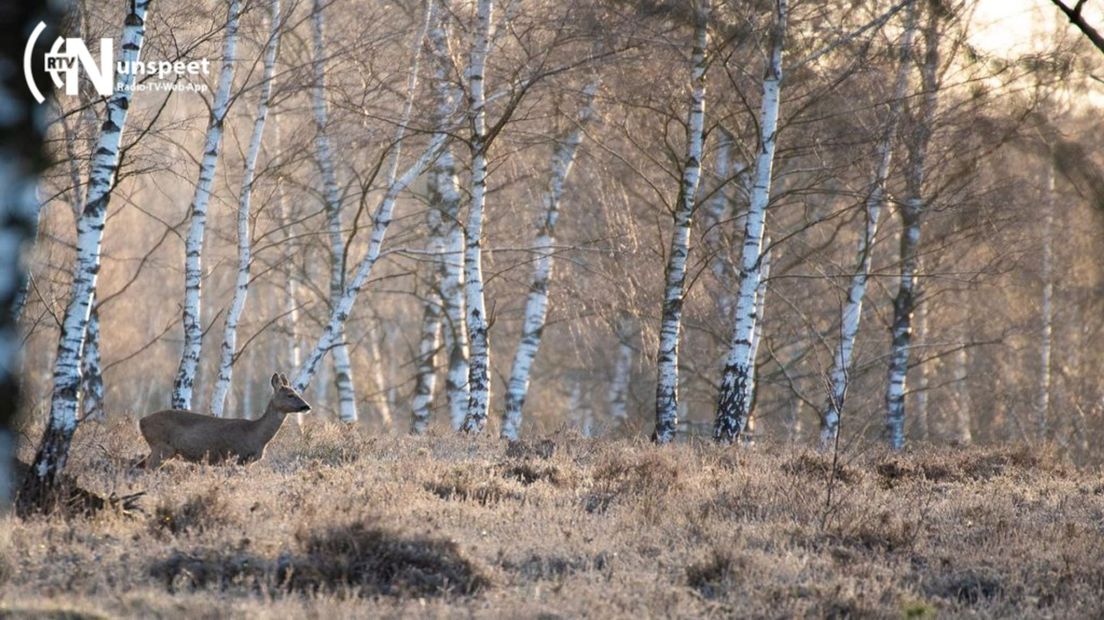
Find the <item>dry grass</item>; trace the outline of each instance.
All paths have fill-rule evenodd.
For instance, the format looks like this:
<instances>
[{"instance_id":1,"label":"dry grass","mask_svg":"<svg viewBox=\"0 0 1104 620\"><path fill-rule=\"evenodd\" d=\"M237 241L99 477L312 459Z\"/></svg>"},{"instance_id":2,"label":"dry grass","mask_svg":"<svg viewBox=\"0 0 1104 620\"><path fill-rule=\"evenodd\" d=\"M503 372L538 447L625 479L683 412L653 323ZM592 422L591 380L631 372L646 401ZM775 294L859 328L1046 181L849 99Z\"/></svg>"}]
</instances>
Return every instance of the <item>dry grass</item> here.
<instances>
[{"instance_id":1,"label":"dry grass","mask_svg":"<svg viewBox=\"0 0 1104 620\"><path fill-rule=\"evenodd\" d=\"M129 471L126 458L138 455L141 443L131 426L82 428L72 463L83 487L107 495L144 490L145 515L131 517L105 512L95 517L0 523L0 617L365 617L405 615L423 617L857 617L1104 617L1104 487L1099 472L1078 471L1044 451L1016 448L920 451L913 453L844 455L836 469L830 457L778 447L718 449L707 444L658 448L644 442L590 441L567 437L509 447L492 439L371 437L344 428L319 426L304 434L289 426L262 461L247 468L198 466L175 462L153 473Z\"/></svg>"}]
</instances>

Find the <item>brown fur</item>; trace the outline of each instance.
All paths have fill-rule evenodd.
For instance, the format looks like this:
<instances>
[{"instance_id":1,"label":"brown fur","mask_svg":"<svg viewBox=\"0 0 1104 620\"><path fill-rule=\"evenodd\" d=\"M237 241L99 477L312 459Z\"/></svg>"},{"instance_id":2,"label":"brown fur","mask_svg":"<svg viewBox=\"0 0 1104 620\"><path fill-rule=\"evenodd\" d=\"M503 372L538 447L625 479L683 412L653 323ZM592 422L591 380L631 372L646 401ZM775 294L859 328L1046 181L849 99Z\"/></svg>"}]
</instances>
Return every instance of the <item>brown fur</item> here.
<instances>
[{"instance_id":1,"label":"brown fur","mask_svg":"<svg viewBox=\"0 0 1104 620\"><path fill-rule=\"evenodd\" d=\"M263 457L265 448L279 430L287 413L310 411L310 406L289 384L286 376L278 373L272 376L273 395L263 416L255 420L218 418L182 410L162 410L139 420L139 429L152 450L146 462L147 468L156 468L167 459L177 456L189 461L219 463L233 460L241 464L251 463Z\"/></svg>"}]
</instances>

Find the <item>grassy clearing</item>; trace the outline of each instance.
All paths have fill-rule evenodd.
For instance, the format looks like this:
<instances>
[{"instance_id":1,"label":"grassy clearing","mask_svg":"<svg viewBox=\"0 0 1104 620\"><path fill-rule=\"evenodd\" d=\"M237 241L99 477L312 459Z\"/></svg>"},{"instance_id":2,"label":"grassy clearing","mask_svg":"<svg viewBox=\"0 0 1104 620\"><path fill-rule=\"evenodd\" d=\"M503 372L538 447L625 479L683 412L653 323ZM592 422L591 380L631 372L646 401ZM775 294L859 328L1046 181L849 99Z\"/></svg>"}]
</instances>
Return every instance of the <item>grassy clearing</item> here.
<instances>
[{"instance_id":1,"label":"grassy clearing","mask_svg":"<svg viewBox=\"0 0 1104 620\"><path fill-rule=\"evenodd\" d=\"M81 431L71 466L83 486L102 494L144 491L145 514L134 518L108 512L89 519L3 522L0 537L0 617L363 617L375 615L514 617L728 617L863 616L1104 617L1104 481L1099 472L1079 471L1046 452L1022 448L926 449L899 455L871 453L842 456L833 481L830 457L778 446L724 449L704 444L656 448L643 441L592 441L566 436L509 448L495 440L454 437L373 437L333 425L283 431L264 460L249 467L209 467L173 462L157 472L130 471L125 457L137 456L142 445L132 425L88 426Z\"/></svg>"}]
</instances>

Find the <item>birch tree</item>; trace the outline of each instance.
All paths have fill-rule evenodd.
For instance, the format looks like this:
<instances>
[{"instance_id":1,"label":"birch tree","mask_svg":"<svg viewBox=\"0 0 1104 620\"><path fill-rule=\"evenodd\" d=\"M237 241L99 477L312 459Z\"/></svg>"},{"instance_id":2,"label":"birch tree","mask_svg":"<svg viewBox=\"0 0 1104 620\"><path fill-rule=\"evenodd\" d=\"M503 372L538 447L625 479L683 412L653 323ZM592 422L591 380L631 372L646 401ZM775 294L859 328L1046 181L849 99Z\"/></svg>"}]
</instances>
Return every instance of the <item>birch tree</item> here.
<instances>
[{"instance_id":1,"label":"birch tree","mask_svg":"<svg viewBox=\"0 0 1104 620\"><path fill-rule=\"evenodd\" d=\"M665 444L673 441L678 427L679 345L689 252L690 231L701 173L704 133L706 54L708 42L708 26L711 9L711 0L699 0L695 17L695 28L691 53L690 98L687 126L687 149L673 218L674 224L666 268L664 293L657 359L656 419L653 438L656 443Z\"/></svg>"},{"instance_id":2,"label":"birch tree","mask_svg":"<svg viewBox=\"0 0 1104 620\"><path fill-rule=\"evenodd\" d=\"M750 366L752 370L749 380L749 402L754 405L757 394L757 363L759 347L761 342L764 322L761 318L765 316L766 297L771 267L771 254L768 249L762 258L762 269L759 287L756 294L756 316L759 317L752 335L749 351ZM741 432L740 439L744 445L752 445L755 427L755 419L751 414L750 408L747 420ZM768 248L772 245L768 236L764 241L764 246Z\"/></svg>"},{"instance_id":3,"label":"birch tree","mask_svg":"<svg viewBox=\"0 0 1104 620\"><path fill-rule=\"evenodd\" d=\"M447 138L446 134L436 134L417 160L406 169L403 174L387 185L387 189L373 213L373 223L367 249L342 295L334 306L321 336L298 370L292 384L297 391L305 390L327 352L334 347L358 295L366 283L379 257L386 234L392 220L395 204L400 194L419 176L424 173L444 148Z\"/></svg>"},{"instance_id":4,"label":"birch tree","mask_svg":"<svg viewBox=\"0 0 1104 620\"><path fill-rule=\"evenodd\" d=\"M471 130L469 145L471 156L470 197L464 262L465 282L466 318L469 342L469 403L462 429L470 433L481 433L485 426L490 402L488 323L486 315L482 262L483 223L488 175L485 81L486 61L490 47L494 0L476 0L476 22L467 73L468 85L468 111Z\"/></svg>"},{"instance_id":5,"label":"birch tree","mask_svg":"<svg viewBox=\"0 0 1104 620\"><path fill-rule=\"evenodd\" d=\"M748 213L744 221L744 231L740 265L740 279L734 314L734 327L722 377L714 426L714 439L720 443L731 444L746 426L750 413L754 374L754 360L752 356L752 342L759 318L756 313L763 268L763 248L767 210L770 200L781 101L782 65L788 15L788 0L777 0L774 23L770 36L770 51L762 87L762 98L759 116L759 150L755 164Z\"/></svg>"},{"instance_id":6,"label":"birch tree","mask_svg":"<svg viewBox=\"0 0 1104 620\"><path fill-rule=\"evenodd\" d=\"M298 391L305 390L327 352L335 348L341 340L345 324L360 292L366 283L380 255L385 237L392 220L394 209L399 196L440 157L446 147L451 132L440 130L435 132L418 158L399 175L401 155L406 132L412 116L419 72L422 40L426 37L437 9L436 3L429 3L423 29L418 35L415 47L416 52L407 78L404 106L396 130L387 168L385 191L372 215L372 227L366 252L358 263L351 279L348 279L341 294L332 305L329 318L318 341L296 372L293 387Z\"/></svg>"},{"instance_id":7,"label":"birch tree","mask_svg":"<svg viewBox=\"0 0 1104 620\"><path fill-rule=\"evenodd\" d=\"M962 446L970 445L974 441L970 423L972 407L968 384L969 352L964 340L955 353L953 379L955 388L954 417L954 424L955 440Z\"/></svg>"},{"instance_id":8,"label":"birch tree","mask_svg":"<svg viewBox=\"0 0 1104 620\"><path fill-rule=\"evenodd\" d=\"M424 295L422 303L423 313L415 373L412 413L411 432L420 435L427 431L431 416L431 406L437 378L436 373L436 360L441 338L443 311L442 299L438 287L431 285ZM432 206L427 211L427 228L429 236L427 251L431 256L442 257L445 250L444 226L441 220L441 212ZM428 270L432 281L441 275L441 271L435 264Z\"/></svg>"},{"instance_id":9,"label":"birch tree","mask_svg":"<svg viewBox=\"0 0 1104 620\"><path fill-rule=\"evenodd\" d=\"M711 198L704 203L705 211L704 225L706 230L703 240L712 256L710 264L714 277L719 284L717 294L717 305L721 316L730 316L733 310L732 286L737 276L729 253L732 243L731 235L725 234L728 222L741 215L737 207L745 204L750 191L746 165L734 159L735 137L723 127L718 129L720 136L714 152L713 171L717 185Z\"/></svg>"},{"instance_id":10,"label":"birch tree","mask_svg":"<svg viewBox=\"0 0 1104 620\"><path fill-rule=\"evenodd\" d=\"M865 228L860 238L855 267L840 318L839 341L836 346L829 376L829 394L823 417L821 443L825 448L835 441L852 370L855 340L859 329L881 211L884 207L886 184L890 171L896 135L909 83L913 39L916 26L916 1L912 0L907 9L904 31L899 44L897 73L889 106L888 116L875 150L875 169L865 203Z\"/></svg>"},{"instance_id":11,"label":"birch tree","mask_svg":"<svg viewBox=\"0 0 1104 620\"><path fill-rule=\"evenodd\" d=\"M931 367L934 361L925 362L921 361L919 364L917 385L914 391L915 417L913 425L915 437L920 441L925 442L930 441L931 435L931 426L929 412L929 392ZM917 333L922 341L930 340L930 334L928 330L928 304L919 304L916 310L916 322L914 332L914 340Z\"/></svg>"},{"instance_id":12,"label":"birch tree","mask_svg":"<svg viewBox=\"0 0 1104 620\"><path fill-rule=\"evenodd\" d=\"M430 206L438 211L444 237L444 248L439 264L439 291L443 314L443 327L442 332L448 363L446 378L446 392L450 422L453 430L459 430L466 416L470 394L468 388L469 354L464 303L464 287L465 233L460 220L461 199L459 178L456 172L456 162L451 148L445 148L430 170L428 180ZM447 134L451 118L457 111L462 99L462 93L451 80L454 67L449 50L448 34L449 4L446 0L432 0L436 11L427 39L433 64L433 128L440 134Z\"/></svg>"},{"instance_id":13,"label":"birch tree","mask_svg":"<svg viewBox=\"0 0 1104 620\"><path fill-rule=\"evenodd\" d=\"M275 71L281 25L279 0L270 0L270 30L264 53L264 66L258 103L249 145L245 160L237 214L237 228L238 262L234 293L226 319L217 376L212 391L210 409L212 414L219 417L224 415L225 400L230 388L233 366L237 352L237 327L246 302L250 280L250 270L252 259L250 221L252 193L256 175L256 165L260 152L272 89L272 82Z\"/></svg>"},{"instance_id":14,"label":"birch tree","mask_svg":"<svg viewBox=\"0 0 1104 620\"><path fill-rule=\"evenodd\" d=\"M459 220L460 198L458 178L455 172L455 160L450 150L445 149L431 172L440 196L441 211L446 231L446 247L444 259L441 263L441 276L440 291L444 314L443 332L448 359L446 387L450 423L454 430L459 430L466 416L470 396L468 386L469 358L463 286L465 234Z\"/></svg>"},{"instance_id":15,"label":"birch tree","mask_svg":"<svg viewBox=\"0 0 1104 620\"><path fill-rule=\"evenodd\" d=\"M1042 284L1039 350L1040 358L1039 384L1036 409L1036 426L1039 439L1045 440L1051 435L1048 422L1051 396L1051 366L1054 310L1053 303L1054 279L1054 254L1053 241L1055 193L1055 174L1053 158L1049 158L1044 167L1043 228L1042 233L1043 239L1041 273Z\"/></svg>"},{"instance_id":16,"label":"birch tree","mask_svg":"<svg viewBox=\"0 0 1104 620\"><path fill-rule=\"evenodd\" d=\"M69 298L62 320L54 364L50 414L30 470L19 494L19 511L25 513L49 508L58 485L58 478L66 465L71 441L78 424L77 416L81 357L101 260L101 245L108 204L118 169L121 137L131 102L135 74L128 72L116 75L116 91L107 99L104 120L94 149L86 195L77 226L77 252ZM120 48L120 61L133 65L139 58L144 38L149 0L133 0L125 19Z\"/></svg>"},{"instance_id":17,"label":"birch tree","mask_svg":"<svg viewBox=\"0 0 1104 620\"><path fill-rule=\"evenodd\" d=\"M345 291L346 267L344 263L346 252L344 232L342 222L343 201L337 179L329 137L328 113L325 97L325 48L323 8L326 3L322 0L314 0L312 13L313 71L312 107L317 128L315 140L316 156L322 179L324 201L331 256L330 285L330 305L334 305ZM342 324L333 346L334 381L338 396L338 416L344 423L355 423L358 418L355 389L348 346Z\"/></svg>"},{"instance_id":18,"label":"birch tree","mask_svg":"<svg viewBox=\"0 0 1104 620\"><path fill-rule=\"evenodd\" d=\"M608 393L609 414L615 425L624 425L628 420L628 405L629 391L635 350L632 344L637 335L635 327L631 317L623 316L618 320L615 330L618 341L613 370Z\"/></svg>"},{"instance_id":19,"label":"birch tree","mask_svg":"<svg viewBox=\"0 0 1104 620\"><path fill-rule=\"evenodd\" d=\"M543 212L534 248L535 262L525 309L521 339L516 350L507 387L505 407L500 434L502 438L514 441L519 439L522 420L522 411L529 386L532 365L540 346L548 312L548 289L552 274L556 227L567 178L571 171L586 126L594 114L594 99L599 84L594 80L583 89L583 104L572 127L556 141L550 167L550 176L543 198Z\"/></svg>"},{"instance_id":20,"label":"birch tree","mask_svg":"<svg viewBox=\"0 0 1104 620\"><path fill-rule=\"evenodd\" d=\"M429 234L427 249L433 260L427 279L430 283L423 304L422 328L416 369L411 431L416 434L423 434L428 426L433 392L436 386L436 359L443 342L447 361L446 390L450 422L454 430L458 430L466 414L469 395L467 389L467 341L463 308L463 267L464 237L459 218L461 199L452 150L446 148L434 163L426 176L429 208L426 221ZM449 120L455 112L461 96L450 79L453 68L448 42L448 21L450 13L447 0L430 0L435 10L425 39L433 70L433 126L437 132L447 132Z\"/></svg>"},{"instance_id":21,"label":"birch tree","mask_svg":"<svg viewBox=\"0 0 1104 620\"><path fill-rule=\"evenodd\" d=\"M82 420L104 420L106 416L104 405L104 384L101 369L100 332L100 324L99 315L94 298L86 329L84 350L81 359L81 402Z\"/></svg>"},{"instance_id":22,"label":"birch tree","mask_svg":"<svg viewBox=\"0 0 1104 620\"><path fill-rule=\"evenodd\" d=\"M225 120L231 100L241 6L240 0L230 0L223 42L223 59L206 132L197 183L189 211L191 216L185 247L185 286L183 310L184 343L180 362L174 383L171 404L174 409L191 409L193 392L201 352L203 332L201 305L201 289L203 276L202 259L208 207L221 148Z\"/></svg>"},{"instance_id":23,"label":"birch tree","mask_svg":"<svg viewBox=\"0 0 1104 620\"><path fill-rule=\"evenodd\" d=\"M924 194L927 171L926 157L938 105L939 87L937 75L940 59L940 47L939 8L933 4L929 6L925 32L925 52L921 70L922 96L919 105L919 114L914 120L908 140L908 158L905 175L905 201L900 210L902 222L899 283L893 306L892 338L886 397L886 421L889 444L895 451L903 448L905 440L905 403L907 374L910 354L911 320L916 301L916 277L922 220L926 206Z\"/></svg>"}]
</instances>

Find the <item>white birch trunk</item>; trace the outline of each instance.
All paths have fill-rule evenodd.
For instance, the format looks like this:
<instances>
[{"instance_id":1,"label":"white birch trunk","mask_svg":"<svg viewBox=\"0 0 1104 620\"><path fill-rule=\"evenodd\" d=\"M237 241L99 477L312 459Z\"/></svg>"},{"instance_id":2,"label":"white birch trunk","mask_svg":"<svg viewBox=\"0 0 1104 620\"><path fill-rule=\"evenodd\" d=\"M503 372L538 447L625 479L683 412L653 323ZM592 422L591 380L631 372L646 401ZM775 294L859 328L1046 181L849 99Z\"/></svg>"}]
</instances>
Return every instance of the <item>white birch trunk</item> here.
<instances>
[{"instance_id":1,"label":"white birch trunk","mask_svg":"<svg viewBox=\"0 0 1104 620\"><path fill-rule=\"evenodd\" d=\"M802 403L800 399L796 398L791 398L788 425L788 436L790 444L796 444L801 438L803 427L801 416Z\"/></svg>"},{"instance_id":2,"label":"white birch trunk","mask_svg":"<svg viewBox=\"0 0 1104 620\"><path fill-rule=\"evenodd\" d=\"M926 442L930 440L931 433L929 413L929 389L931 366L934 360L927 363L919 363L917 370L918 378L914 400L915 408L914 435L918 441ZM914 333L914 339L924 340L928 339L928 304L920 304L916 311L916 323ZM918 333L920 338L915 338Z\"/></svg>"},{"instance_id":3,"label":"white birch trunk","mask_svg":"<svg viewBox=\"0 0 1104 620\"><path fill-rule=\"evenodd\" d=\"M446 378L446 386L450 422L453 430L460 430L466 415L470 396L468 386L469 364L469 354L464 306L464 261L465 233L459 222L460 197L454 159L450 151L446 150L437 161L432 172L441 195L442 214L447 231L446 244L446 253L441 265L441 294L445 318L444 329L448 354L448 368Z\"/></svg>"},{"instance_id":4,"label":"white birch trunk","mask_svg":"<svg viewBox=\"0 0 1104 620\"><path fill-rule=\"evenodd\" d=\"M954 381L956 398L954 410L955 436L958 443L963 446L971 444L973 440L971 428L971 401L968 384L969 374L969 353L964 341L955 355Z\"/></svg>"},{"instance_id":5,"label":"white birch trunk","mask_svg":"<svg viewBox=\"0 0 1104 620\"><path fill-rule=\"evenodd\" d=\"M293 387L300 392L307 388L320 363L328 352L333 348L355 302L357 297L367 281L377 260L393 216L394 207L398 197L417 177L424 173L442 151L448 136L442 133L433 136L429 144L418 159L399 177L389 184L387 191L373 214L373 226L366 253L359 263L344 292L331 311L330 317L318 341L295 374Z\"/></svg>"},{"instance_id":6,"label":"white birch trunk","mask_svg":"<svg viewBox=\"0 0 1104 620\"><path fill-rule=\"evenodd\" d=\"M439 261L439 290L443 313L442 328L448 365L445 390L447 398L450 424L453 430L459 430L466 416L469 398L468 383L469 370L467 333L464 309L464 262L465 234L460 222L461 196L455 161L451 149L446 149L436 161L428 175L431 208L438 210L444 237L444 252ZM447 28L449 12L445 3L434 0L436 11L427 37L434 69L433 85L434 107L433 123L438 133L448 132L449 120L460 105L463 93L449 80L453 66L448 46Z\"/></svg>"},{"instance_id":7,"label":"white birch trunk","mask_svg":"<svg viewBox=\"0 0 1104 620\"><path fill-rule=\"evenodd\" d=\"M787 0L778 0L775 24L771 34L771 51L763 82L763 91L760 114L759 152L755 161L754 179L744 231L740 268L740 280L734 315L734 327L720 387L714 430L714 439L720 443L730 444L735 441L746 425L750 413L754 364L751 354L752 341L759 318L756 313L758 292L762 278L763 256L763 244L766 226L766 213L770 200L781 98L782 64L788 14Z\"/></svg>"},{"instance_id":8,"label":"white birch trunk","mask_svg":"<svg viewBox=\"0 0 1104 620\"><path fill-rule=\"evenodd\" d=\"M185 289L183 311L184 344L181 359L174 382L171 406L175 409L191 409L194 386L201 353L203 331L201 306L202 258L208 206L220 153L225 120L230 103L233 82L239 22L241 11L240 0L230 0L223 44L223 59L205 138L198 179L190 208L191 218L185 248Z\"/></svg>"},{"instance_id":9,"label":"white birch trunk","mask_svg":"<svg viewBox=\"0 0 1104 620\"><path fill-rule=\"evenodd\" d=\"M490 402L488 323L486 315L484 287L482 272L482 237L488 167L487 161L485 91L486 58L489 52L494 0L476 0L476 25L467 75L469 84L468 112L471 124L471 198L469 206L464 268L465 275L466 318L469 340L469 403L462 429L470 433L481 433L485 426Z\"/></svg>"},{"instance_id":10,"label":"white birch trunk","mask_svg":"<svg viewBox=\"0 0 1104 620\"><path fill-rule=\"evenodd\" d=\"M616 329L616 334L618 341L617 352L615 358L612 378L610 383L608 397L610 417L615 425L622 426L628 419L628 401L634 354L632 341L637 336L631 319L623 316L618 322Z\"/></svg>"},{"instance_id":11,"label":"white birch trunk","mask_svg":"<svg viewBox=\"0 0 1104 620\"><path fill-rule=\"evenodd\" d=\"M708 25L711 8L710 0L699 0L691 57L690 94L687 129L687 154L680 181L679 194L674 214L674 225L665 275L665 288L657 358L656 419L653 440L660 445L671 442L677 433L679 416L678 390L679 386L679 344L689 251L690 231L701 173L704 132L706 53L708 42Z\"/></svg>"},{"instance_id":12,"label":"white birch trunk","mask_svg":"<svg viewBox=\"0 0 1104 620\"><path fill-rule=\"evenodd\" d=\"M287 263L284 303L286 342L286 354L282 368L287 369L298 369L301 362L301 346L298 329L299 320L298 281L291 259ZM291 229L292 218L288 214L286 195L282 178L277 178L275 190L275 211L280 223L284 242L287 247L292 247L293 235ZM275 145L278 160L282 159L283 145L280 122L274 110L270 110L268 123L272 129L272 141ZM300 412L296 414L297 427L302 428L305 418L304 413ZM254 411L250 407L245 411Z\"/></svg>"},{"instance_id":13,"label":"white birch trunk","mask_svg":"<svg viewBox=\"0 0 1104 620\"><path fill-rule=\"evenodd\" d=\"M249 229L252 192L271 94L281 27L279 0L270 0L270 31L265 50L264 63L259 100L249 147L246 156L237 214L238 266L235 289L225 323L217 377L212 390L210 409L213 416L223 417L226 398L230 388L234 361L237 350L237 327L246 302L250 278L251 254L251 234Z\"/></svg>"},{"instance_id":14,"label":"white birch trunk","mask_svg":"<svg viewBox=\"0 0 1104 620\"><path fill-rule=\"evenodd\" d=\"M920 112L910 138L909 159L906 168L906 200L901 211L903 226L900 244L900 271L898 291L894 303L894 316L891 330L892 338L886 397L886 427L890 447L895 450L903 449L905 441L905 402L907 375L910 355L911 319L915 306L915 290L922 217L926 207L923 195L926 172L926 155L938 102L939 28L937 11L931 8L925 31L925 55L921 70L924 95L920 103Z\"/></svg>"},{"instance_id":15,"label":"white birch trunk","mask_svg":"<svg viewBox=\"0 0 1104 620\"><path fill-rule=\"evenodd\" d=\"M373 216L373 227L367 252L360 262L351 281L346 280L344 264L339 265L342 286L339 294L331 298L331 314L320 340L297 372L294 384L299 392L306 388L326 353L334 349L335 371L343 366L348 355L344 337L344 326L357 296L367 280L380 252L398 196L438 157L447 137L443 135L435 135L424 152L400 177L398 172L405 132L411 117L416 90L421 54L421 44L433 19L436 5L430 4L425 17L424 27L416 41L414 57L406 85L406 98L402 115L397 126L386 179L387 189ZM319 128L317 144L320 162L333 161L325 129L324 75L321 0L315 0L313 15L315 54L315 74L314 111ZM355 394L352 388L352 377L349 373L347 382L339 376L337 380L341 402L340 417L350 423L356 420ZM332 169L328 180L324 169L324 188L329 206L339 204L340 198ZM341 248L334 247L335 261L341 261L345 253L344 243L341 239ZM334 217L330 221L331 241L336 242ZM339 215L336 224L340 235ZM343 391L342 383L349 389Z\"/></svg>"},{"instance_id":16,"label":"white birch trunk","mask_svg":"<svg viewBox=\"0 0 1104 620\"><path fill-rule=\"evenodd\" d=\"M519 439L522 420L522 411L529 386L532 365L540 346L548 311L548 289L552 273L555 232L561 201L578 148L582 141L584 128L594 114L593 104L598 84L595 80L584 88L584 102L573 127L557 141L552 158L550 179L544 195L544 213L534 248L536 259L524 313L523 331L514 357L506 394L506 401L500 434L502 438L514 441Z\"/></svg>"},{"instance_id":17,"label":"white birch trunk","mask_svg":"<svg viewBox=\"0 0 1104 620\"><path fill-rule=\"evenodd\" d=\"M62 322L53 372L53 388L49 419L22 493L22 502L31 504L42 502L56 485L57 477L65 467L72 437L78 423L77 413L80 384L80 366L86 329L92 306L100 264L100 251L108 204L118 166L120 141L131 101L134 76L131 72L118 75L116 91L107 101L104 121L93 153L85 202L77 224L77 254L69 299ZM145 22L149 0L135 0L131 12L127 15L122 33L120 61L133 63L138 60L145 33Z\"/></svg>"},{"instance_id":18,"label":"white birch trunk","mask_svg":"<svg viewBox=\"0 0 1104 620\"><path fill-rule=\"evenodd\" d=\"M582 372L574 371L570 373L570 389L567 407L567 418L577 429L581 436L588 438L593 435L593 413L590 405L584 397Z\"/></svg>"},{"instance_id":19,"label":"white birch trunk","mask_svg":"<svg viewBox=\"0 0 1104 620\"><path fill-rule=\"evenodd\" d=\"M411 433L419 435L423 434L427 431L431 415L431 406L436 383L436 359L439 348L442 323L442 307L437 293L431 290L426 292L426 298L423 303L422 329L416 363L414 393L412 401L412 412ZM444 245L439 243L441 231L439 222L429 224L434 228L431 248Z\"/></svg>"},{"instance_id":20,"label":"white birch trunk","mask_svg":"<svg viewBox=\"0 0 1104 620\"><path fill-rule=\"evenodd\" d=\"M427 253L434 257L434 263L428 266L427 284L424 295L421 334L415 366L414 394L412 401L411 433L421 435L427 431L431 415L431 407L437 379L436 362L440 346L443 318L443 306L440 291L440 281L444 273L443 265L449 258L445 255L447 242L445 226L442 218L441 191L436 184L442 180L431 170L427 180L430 204L426 216L426 225L428 232Z\"/></svg>"},{"instance_id":21,"label":"white birch trunk","mask_svg":"<svg viewBox=\"0 0 1104 620\"><path fill-rule=\"evenodd\" d=\"M82 414L81 421L92 420L102 421L106 419L104 400L104 385L102 374L100 344L100 324L98 312L93 297L93 305L86 328L84 350L81 359L81 408Z\"/></svg>"},{"instance_id":22,"label":"white birch trunk","mask_svg":"<svg viewBox=\"0 0 1104 620\"><path fill-rule=\"evenodd\" d=\"M323 183L323 193L331 253L330 290L330 301L332 307L345 291L345 264L346 246L342 221L343 202L337 179L329 137L328 116L325 98L325 50L323 9L326 3L322 0L314 0L312 14L313 60L312 64L313 72L312 107L317 128L316 142L317 159ZM350 355L343 325L336 336L332 357L335 385L338 397L338 415L340 420L347 423L356 423L358 416Z\"/></svg>"},{"instance_id":23,"label":"white birch trunk","mask_svg":"<svg viewBox=\"0 0 1104 620\"><path fill-rule=\"evenodd\" d=\"M104 391L101 363L99 317L94 296L86 329L84 349L81 359L81 420L105 420ZM84 204L85 198L83 188L81 168L81 159L76 146L76 137L65 120L61 117L60 121L65 135L66 155L69 161L69 168L71 188L69 200L74 213L74 220L79 221L81 208ZM93 108L82 90L80 100L82 108L78 117L78 125L96 126L97 122ZM17 319L22 311L28 291L29 281L25 279L15 311ZM87 39L87 20L84 10L78 12L81 37ZM35 219L36 231L42 205L39 200ZM95 145L89 144L89 149Z\"/></svg>"},{"instance_id":24,"label":"white birch trunk","mask_svg":"<svg viewBox=\"0 0 1104 620\"><path fill-rule=\"evenodd\" d=\"M369 338L369 351L371 375L373 381L372 398L378 416L383 427L389 430L393 427L393 420L391 412L391 406L390 391L387 387L384 374L384 359L379 339ZM381 337L386 337L386 332L381 332Z\"/></svg>"},{"instance_id":25,"label":"white birch trunk","mask_svg":"<svg viewBox=\"0 0 1104 620\"><path fill-rule=\"evenodd\" d=\"M747 185L747 166L732 159L735 142L734 138L727 130L719 128L720 138L715 152L714 173L719 186L710 199L704 205L706 231L704 241L712 255L711 269L718 284L717 304L721 317L731 316L734 305L732 286L736 275L731 256L731 239L725 233L725 228L737 212L736 204L745 204L750 191ZM735 200L738 195L741 201Z\"/></svg>"},{"instance_id":26,"label":"white birch trunk","mask_svg":"<svg viewBox=\"0 0 1104 620\"><path fill-rule=\"evenodd\" d=\"M1038 400L1036 406L1036 423L1039 440L1047 440L1051 435L1049 424L1050 394L1051 390L1052 342L1054 313L1053 302L1054 276L1054 259L1053 240L1055 193L1056 184L1054 165L1053 161L1048 161L1045 170L1044 188L1043 241L1041 278L1042 282L1040 353L1040 366Z\"/></svg>"},{"instance_id":27,"label":"white birch trunk","mask_svg":"<svg viewBox=\"0 0 1104 620\"><path fill-rule=\"evenodd\" d=\"M751 404L746 422L740 437L741 443L746 446L750 446L754 442L755 424L755 418L753 414L757 393L757 359L763 331L766 296L771 267L770 238L768 237L763 241L766 248L762 262L762 271L756 299L756 316L759 317L752 335L750 350L751 373L749 379L749 400Z\"/></svg>"},{"instance_id":28,"label":"white birch trunk","mask_svg":"<svg viewBox=\"0 0 1104 620\"><path fill-rule=\"evenodd\" d=\"M840 338L835 350L832 367L829 373L829 395L825 410L821 439L822 447L829 447L835 441L853 366L854 343L860 326L863 304L867 288L879 218L884 206L886 183L890 172L895 140L908 87L911 66L912 44L916 26L916 2L912 1L908 7L905 29L900 42L898 68L887 120L876 149L876 167L865 205L866 225L859 242L856 264L840 319Z\"/></svg>"}]
</instances>

